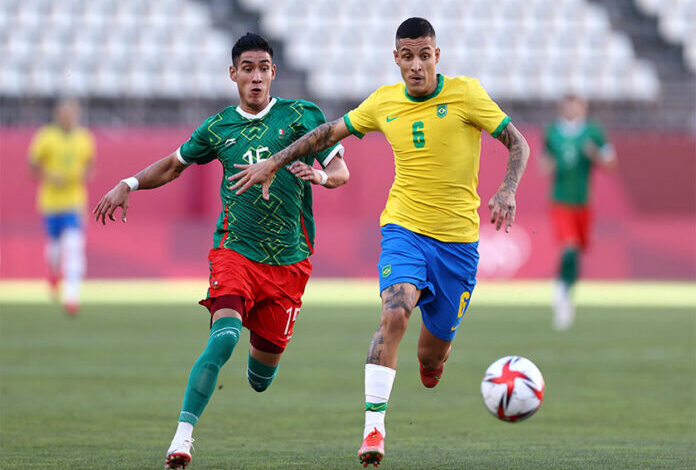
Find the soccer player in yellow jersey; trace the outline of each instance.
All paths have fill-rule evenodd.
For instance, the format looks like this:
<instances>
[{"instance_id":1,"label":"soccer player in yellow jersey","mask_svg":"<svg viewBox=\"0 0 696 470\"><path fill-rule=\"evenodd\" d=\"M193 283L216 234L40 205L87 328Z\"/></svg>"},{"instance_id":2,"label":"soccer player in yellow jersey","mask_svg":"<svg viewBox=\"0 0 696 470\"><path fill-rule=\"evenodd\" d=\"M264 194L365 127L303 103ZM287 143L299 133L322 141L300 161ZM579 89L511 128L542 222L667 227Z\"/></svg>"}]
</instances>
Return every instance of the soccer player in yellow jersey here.
<instances>
[{"instance_id":1,"label":"soccer player in yellow jersey","mask_svg":"<svg viewBox=\"0 0 696 470\"><path fill-rule=\"evenodd\" d=\"M87 193L85 183L91 178L95 151L94 139L88 130L78 125L80 114L79 104L74 100L63 100L56 105L54 122L41 128L32 140L29 152L29 163L32 176L39 181L38 198L38 208L43 217L48 239L46 247L46 256L49 268L49 282L56 298L58 281L63 278L62 301L68 314L76 314L79 308L79 299L81 283L85 270L84 237L82 215L87 203Z\"/></svg>"},{"instance_id":2,"label":"soccer player in yellow jersey","mask_svg":"<svg viewBox=\"0 0 696 470\"><path fill-rule=\"evenodd\" d=\"M384 417L396 371L398 346L405 332L412 311L416 305L420 307L423 321L417 351L422 382L428 388L437 385L450 352L452 341L470 300L476 282L479 218L477 212L480 202L477 192L481 131L485 130L509 148L507 169L503 182L488 204L493 224L508 231L515 217L515 193L528 159L529 148L525 139L476 80L468 77L451 78L435 73L441 52L436 45L435 31L427 19L409 18L400 25L396 34L395 62L400 68L404 83L379 88L360 105L342 118L318 127L267 160L251 165L238 165L244 170L229 178L237 181L231 187L240 193L259 183L265 198L269 198L269 186L275 172L304 155L315 153L352 134L361 137L369 131L381 131L394 150L396 176L380 221L382 236L379 270L382 307L380 324L372 339L365 368L366 415L363 442L358 454L362 464L378 466L384 455Z\"/></svg>"}]
</instances>

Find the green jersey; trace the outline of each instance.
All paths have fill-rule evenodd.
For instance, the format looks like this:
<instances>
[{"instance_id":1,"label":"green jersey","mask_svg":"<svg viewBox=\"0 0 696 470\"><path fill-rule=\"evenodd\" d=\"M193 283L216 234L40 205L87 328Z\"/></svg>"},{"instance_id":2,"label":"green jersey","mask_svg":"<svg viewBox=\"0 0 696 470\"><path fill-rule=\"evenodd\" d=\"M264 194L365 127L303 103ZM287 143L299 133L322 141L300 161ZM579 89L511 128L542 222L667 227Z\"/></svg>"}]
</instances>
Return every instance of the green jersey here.
<instances>
[{"instance_id":1,"label":"green jersey","mask_svg":"<svg viewBox=\"0 0 696 470\"><path fill-rule=\"evenodd\" d=\"M240 195L229 189L228 177L240 171L233 164L251 164L267 158L283 149L312 129L325 122L325 117L316 105L308 101L272 98L268 106L256 115L247 114L239 107L229 107L208 118L176 152L183 164L205 164L217 159L222 164L224 172L220 190L222 211L218 219L214 239L214 247L231 249L254 261L276 265L292 264L307 258L313 250L315 228L312 212L312 185L296 177L285 168L277 171L270 188L270 200L263 199L260 186L256 185ZM343 146L336 145L315 155L305 157L301 160L311 166L316 158L324 168L337 153L343 153Z\"/></svg>"},{"instance_id":2,"label":"green jersey","mask_svg":"<svg viewBox=\"0 0 696 470\"><path fill-rule=\"evenodd\" d=\"M559 120L547 127L545 134L545 145L546 153L554 160L554 179L552 191L552 201L573 205L587 205L591 171L593 163L589 153L591 148L601 149L607 145L604 131L600 125L590 122L579 123L574 126Z\"/></svg>"}]
</instances>

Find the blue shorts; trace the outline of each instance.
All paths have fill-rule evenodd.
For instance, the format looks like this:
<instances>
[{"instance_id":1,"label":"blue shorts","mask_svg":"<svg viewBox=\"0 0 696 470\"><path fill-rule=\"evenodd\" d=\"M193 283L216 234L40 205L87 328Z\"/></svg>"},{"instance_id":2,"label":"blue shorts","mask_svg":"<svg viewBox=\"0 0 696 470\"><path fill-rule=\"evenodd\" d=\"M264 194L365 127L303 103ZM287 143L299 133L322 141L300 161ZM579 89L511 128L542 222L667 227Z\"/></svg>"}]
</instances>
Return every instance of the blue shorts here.
<instances>
[{"instance_id":1,"label":"blue shorts","mask_svg":"<svg viewBox=\"0 0 696 470\"><path fill-rule=\"evenodd\" d=\"M44 222L46 231L51 239L58 239L65 230L71 228L81 230L82 226L81 217L78 212L64 212L60 213L50 214L44 216Z\"/></svg>"},{"instance_id":2,"label":"blue shorts","mask_svg":"<svg viewBox=\"0 0 696 470\"><path fill-rule=\"evenodd\" d=\"M476 283L476 275L479 258L478 249L478 242L465 243L453 242L442 242L430 237L418 234L394 224L387 224L381 228L382 238L379 264L380 292L392 285L399 283L411 283L422 291L418 305L421 311L423 322L428 331L442 340L449 341L455 337L456 331L467 308Z\"/></svg>"}]
</instances>

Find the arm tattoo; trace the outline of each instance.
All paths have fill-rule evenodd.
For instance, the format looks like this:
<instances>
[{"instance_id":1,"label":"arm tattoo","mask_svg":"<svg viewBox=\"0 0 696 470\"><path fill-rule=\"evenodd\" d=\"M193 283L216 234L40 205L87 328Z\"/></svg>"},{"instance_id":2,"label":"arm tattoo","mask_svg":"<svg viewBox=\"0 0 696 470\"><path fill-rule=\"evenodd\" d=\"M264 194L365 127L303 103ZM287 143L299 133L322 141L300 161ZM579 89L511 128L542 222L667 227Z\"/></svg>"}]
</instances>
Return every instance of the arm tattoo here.
<instances>
[{"instance_id":1,"label":"arm tattoo","mask_svg":"<svg viewBox=\"0 0 696 470\"><path fill-rule=\"evenodd\" d=\"M275 161L278 167L281 168L298 159L304 156L313 154L325 149L338 142L333 136L333 132L339 120L330 122L325 123L306 134L292 144L276 154L272 157Z\"/></svg>"},{"instance_id":2,"label":"arm tattoo","mask_svg":"<svg viewBox=\"0 0 696 470\"><path fill-rule=\"evenodd\" d=\"M515 192L526 166L529 156L529 146L522 134L510 123L509 123L497 138L500 141L508 148L509 152L507 167L505 177L501 187L513 192Z\"/></svg>"}]
</instances>

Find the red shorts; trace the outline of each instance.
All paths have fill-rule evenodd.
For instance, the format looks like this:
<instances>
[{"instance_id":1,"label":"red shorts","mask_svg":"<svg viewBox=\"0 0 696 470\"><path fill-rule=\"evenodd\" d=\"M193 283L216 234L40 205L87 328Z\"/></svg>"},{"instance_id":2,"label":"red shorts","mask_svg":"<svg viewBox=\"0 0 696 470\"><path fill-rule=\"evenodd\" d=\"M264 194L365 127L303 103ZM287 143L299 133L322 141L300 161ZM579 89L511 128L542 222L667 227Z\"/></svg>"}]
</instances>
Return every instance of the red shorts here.
<instances>
[{"instance_id":1,"label":"red shorts","mask_svg":"<svg viewBox=\"0 0 696 470\"><path fill-rule=\"evenodd\" d=\"M552 220L557 239L564 245L574 245L581 249L585 249L588 245L591 222L591 212L587 206L572 206L555 203L551 209Z\"/></svg>"},{"instance_id":2,"label":"red shorts","mask_svg":"<svg viewBox=\"0 0 696 470\"><path fill-rule=\"evenodd\" d=\"M308 259L289 265L271 265L253 261L230 249L211 249L209 253L210 277L210 285L207 298L198 303L208 308L212 316L214 312L211 308L213 298L232 295L241 297L245 300L242 315L242 324L251 331L281 348L285 348L293 333L293 327L302 304L301 299L312 269L311 263Z\"/></svg>"}]
</instances>

